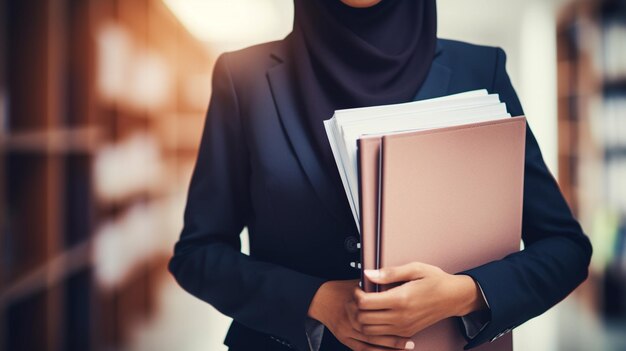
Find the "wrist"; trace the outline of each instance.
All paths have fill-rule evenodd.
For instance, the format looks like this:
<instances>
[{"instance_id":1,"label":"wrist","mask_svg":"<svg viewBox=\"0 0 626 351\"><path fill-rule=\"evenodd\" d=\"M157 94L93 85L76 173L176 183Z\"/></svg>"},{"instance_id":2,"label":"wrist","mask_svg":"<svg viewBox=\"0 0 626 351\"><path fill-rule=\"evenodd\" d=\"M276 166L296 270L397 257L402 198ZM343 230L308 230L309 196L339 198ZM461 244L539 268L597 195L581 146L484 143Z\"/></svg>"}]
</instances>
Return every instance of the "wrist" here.
<instances>
[{"instance_id":1,"label":"wrist","mask_svg":"<svg viewBox=\"0 0 626 351\"><path fill-rule=\"evenodd\" d=\"M327 301L329 285L330 282L324 282L318 289L310 303L308 311L308 316L324 324L325 324L325 319L324 317L327 304L326 301Z\"/></svg>"},{"instance_id":2,"label":"wrist","mask_svg":"<svg viewBox=\"0 0 626 351\"><path fill-rule=\"evenodd\" d=\"M465 316L473 312L485 309L487 306L479 286L473 278L467 275L461 274L457 275L453 275L454 279L454 291L459 292L456 294L456 300L453 306L456 306L454 316L460 317Z\"/></svg>"}]
</instances>

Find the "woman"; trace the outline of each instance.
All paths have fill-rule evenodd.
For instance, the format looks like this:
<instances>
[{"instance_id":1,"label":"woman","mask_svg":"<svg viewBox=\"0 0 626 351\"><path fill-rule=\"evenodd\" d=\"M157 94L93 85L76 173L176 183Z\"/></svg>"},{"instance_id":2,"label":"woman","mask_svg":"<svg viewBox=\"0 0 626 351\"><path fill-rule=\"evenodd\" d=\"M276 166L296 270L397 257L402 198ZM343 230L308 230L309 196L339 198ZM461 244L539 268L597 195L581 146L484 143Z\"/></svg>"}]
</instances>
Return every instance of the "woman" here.
<instances>
[{"instance_id":1,"label":"woman","mask_svg":"<svg viewBox=\"0 0 626 351\"><path fill-rule=\"evenodd\" d=\"M349 0L295 0L294 31L282 41L267 43L220 56L214 70L212 96L198 158L190 186L184 227L169 269L183 288L234 319L225 341L231 350L360 350L413 349L409 336L442 319L454 316L462 317L470 348L498 337L559 302L585 279L592 248L545 165L533 133L527 129L523 218L524 251L456 275L419 262L367 274L380 283L408 282L384 294L365 294L358 289L359 272L348 265L359 258L358 236L322 124L337 109L417 100L482 88L499 94L513 116L524 114L505 70L505 55L501 49L437 39L435 1ZM240 253L239 232L247 225L250 237L250 257Z\"/></svg>"}]
</instances>

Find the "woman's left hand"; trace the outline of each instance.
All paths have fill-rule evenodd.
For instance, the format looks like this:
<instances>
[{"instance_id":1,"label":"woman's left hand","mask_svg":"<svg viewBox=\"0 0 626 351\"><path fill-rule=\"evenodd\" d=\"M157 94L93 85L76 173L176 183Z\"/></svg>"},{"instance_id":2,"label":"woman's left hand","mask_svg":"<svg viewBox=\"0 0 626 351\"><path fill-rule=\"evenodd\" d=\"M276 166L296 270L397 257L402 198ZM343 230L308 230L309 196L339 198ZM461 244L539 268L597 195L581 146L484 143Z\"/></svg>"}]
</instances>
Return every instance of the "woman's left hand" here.
<instances>
[{"instance_id":1,"label":"woman's left hand","mask_svg":"<svg viewBox=\"0 0 626 351\"><path fill-rule=\"evenodd\" d=\"M366 270L365 274L374 283L381 284L404 283L384 292L372 293L366 293L357 287L354 292L355 305L357 309L353 321L353 327L366 335L393 335L405 337L409 337L443 319L454 316L462 316L487 307L478 286L472 278L466 275L455 275L447 273L438 267L422 263L414 262L402 266L386 268L378 270Z\"/></svg>"}]
</instances>

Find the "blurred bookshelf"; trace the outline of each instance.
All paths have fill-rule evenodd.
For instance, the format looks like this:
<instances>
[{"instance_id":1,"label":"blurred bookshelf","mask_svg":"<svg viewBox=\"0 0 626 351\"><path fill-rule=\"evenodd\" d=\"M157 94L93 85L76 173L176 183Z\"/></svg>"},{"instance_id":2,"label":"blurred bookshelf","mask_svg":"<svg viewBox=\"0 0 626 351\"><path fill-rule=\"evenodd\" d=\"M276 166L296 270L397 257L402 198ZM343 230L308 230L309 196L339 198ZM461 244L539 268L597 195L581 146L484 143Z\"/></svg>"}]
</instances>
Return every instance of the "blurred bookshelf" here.
<instances>
[{"instance_id":1,"label":"blurred bookshelf","mask_svg":"<svg viewBox=\"0 0 626 351\"><path fill-rule=\"evenodd\" d=\"M589 279L579 291L587 305L603 319L624 322L626 318L626 0L598 0L590 1L578 0L566 5L559 15L557 31L558 91L559 183L568 201L591 239L594 249Z\"/></svg>"},{"instance_id":2,"label":"blurred bookshelf","mask_svg":"<svg viewBox=\"0 0 626 351\"><path fill-rule=\"evenodd\" d=\"M105 350L122 349L132 325L154 314L155 287L166 274L166 262L181 224L176 221L182 214L181 190L186 188L195 156L210 91L210 74L215 57L204 44L196 40L160 0L0 0L0 350Z\"/></svg>"}]
</instances>

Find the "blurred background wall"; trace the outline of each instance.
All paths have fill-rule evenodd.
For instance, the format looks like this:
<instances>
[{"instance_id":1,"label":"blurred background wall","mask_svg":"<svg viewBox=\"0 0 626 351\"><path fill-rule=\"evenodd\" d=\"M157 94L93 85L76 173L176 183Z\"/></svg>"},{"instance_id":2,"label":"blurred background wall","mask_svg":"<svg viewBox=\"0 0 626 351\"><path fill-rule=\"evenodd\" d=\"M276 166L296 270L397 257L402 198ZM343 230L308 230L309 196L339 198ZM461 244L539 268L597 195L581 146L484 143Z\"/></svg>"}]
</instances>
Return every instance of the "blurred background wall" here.
<instances>
[{"instance_id":1,"label":"blurred background wall","mask_svg":"<svg viewBox=\"0 0 626 351\"><path fill-rule=\"evenodd\" d=\"M0 0L0 350L226 350L222 343L229 320L210 307L183 292L165 270L167 261L182 225L182 212L209 96L212 65L221 52L284 37L290 30L294 8L291 0ZM626 350L626 2L618 0L480 0L468 1L438 0L439 36L505 48L508 55L507 67L548 164L596 248L588 281L557 307L514 331L516 350Z\"/></svg>"}]
</instances>

